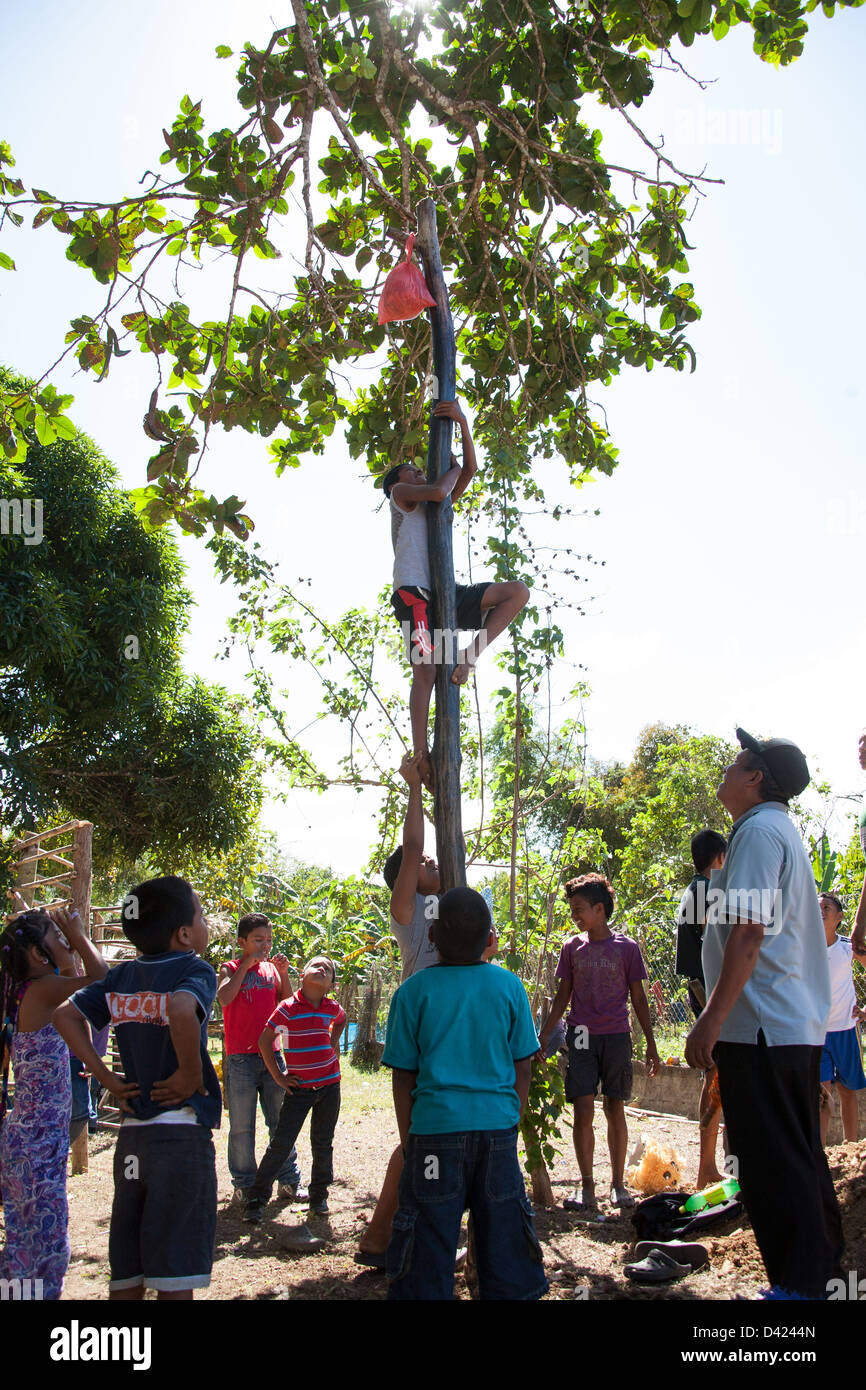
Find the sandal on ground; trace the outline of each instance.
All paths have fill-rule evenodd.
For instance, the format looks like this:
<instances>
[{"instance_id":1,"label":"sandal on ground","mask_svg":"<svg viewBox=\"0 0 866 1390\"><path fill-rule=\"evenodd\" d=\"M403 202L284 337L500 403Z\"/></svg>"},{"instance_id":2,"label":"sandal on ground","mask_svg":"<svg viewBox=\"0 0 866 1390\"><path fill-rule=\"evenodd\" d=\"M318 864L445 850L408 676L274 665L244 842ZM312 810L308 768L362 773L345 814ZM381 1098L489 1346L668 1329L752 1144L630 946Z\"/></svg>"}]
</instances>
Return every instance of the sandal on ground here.
<instances>
[{"instance_id":1,"label":"sandal on ground","mask_svg":"<svg viewBox=\"0 0 866 1390\"><path fill-rule=\"evenodd\" d=\"M353 1255L354 1262L360 1265L370 1268L384 1271L386 1267L386 1252L377 1252L358 1250Z\"/></svg>"},{"instance_id":2,"label":"sandal on ground","mask_svg":"<svg viewBox=\"0 0 866 1390\"><path fill-rule=\"evenodd\" d=\"M633 1253L633 1260L640 1261L654 1251L661 1252L668 1255L678 1263L687 1265L694 1271L703 1268L709 1264L709 1256L706 1247L696 1242L664 1241L666 1242L645 1240L637 1243Z\"/></svg>"},{"instance_id":3,"label":"sandal on ground","mask_svg":"<svg viewBox=\"0 0 866 1390\"><path fill-rule=\"evenodd\" d=\"M680 1263L658 1247L654 1247L643 1261L625 1266L625 1273L632 1281L646 1283L665 1283L684 1276L692 1272L690 1265Z\"/></svg>"}]
</instances>

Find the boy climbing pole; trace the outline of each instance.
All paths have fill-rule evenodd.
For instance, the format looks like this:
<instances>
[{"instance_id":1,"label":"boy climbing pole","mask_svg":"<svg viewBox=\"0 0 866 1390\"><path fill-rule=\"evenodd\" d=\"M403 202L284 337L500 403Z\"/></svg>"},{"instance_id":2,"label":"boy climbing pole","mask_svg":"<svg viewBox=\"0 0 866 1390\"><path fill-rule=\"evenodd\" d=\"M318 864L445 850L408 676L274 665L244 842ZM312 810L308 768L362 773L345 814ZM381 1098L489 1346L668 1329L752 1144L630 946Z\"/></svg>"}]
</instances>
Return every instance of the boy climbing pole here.
<instances>
[{"instance_id":1,"label":"boy climbing pole","mask_svg":"<svg viewBox=\"0 0 866 1390\"><path fill-rule=\"evenodd\" d=\"M457 401L439 401L434 407L434 416L451 419L461 430L463 464L460 468L452 454L452 467L434 484L429 484L421 470L409 463L395 465L385 476L382 487L389 501L394 559L392 606L406 638L406 652L412 668L410 715L414 753L419 759L419 769L425 788L432 790L433 772L428 742L428 718L437 660L451 635L431 632L429 616L432 598L426 509L429 502L442 503L449 495L453 503L466 491L477 469L475 451L468 425ZM484 648L507 628L529 599L529 590L523 582L485 583L456 586L458 628L476 633L471 643L457 654L452 680L457 685L465 683Z\"/></svg>"}]
</instances>

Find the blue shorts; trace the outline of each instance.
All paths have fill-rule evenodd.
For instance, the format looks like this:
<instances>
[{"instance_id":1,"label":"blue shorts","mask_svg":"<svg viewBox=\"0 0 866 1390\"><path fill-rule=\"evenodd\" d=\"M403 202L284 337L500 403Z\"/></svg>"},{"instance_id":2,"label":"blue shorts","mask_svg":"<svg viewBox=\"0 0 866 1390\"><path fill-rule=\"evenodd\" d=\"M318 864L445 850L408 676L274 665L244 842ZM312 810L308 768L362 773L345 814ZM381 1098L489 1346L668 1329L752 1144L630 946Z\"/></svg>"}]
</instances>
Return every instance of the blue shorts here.
<instances>
[{"instance_id":1,"label":"blue shorts","mask_svg":"<svg viewBox=\"0 0 866 1390\"><path fill-rule=\"evenodd\" d=\"M209 1286L216 1228L217 1186L214 1149L211 1130L198 1124L159 1124L136 1126L122 1124L114 1156L115 1190L109 1236L110 1291L140 1286L165 1291L181 1291Z\"/></svg>"},{"instance_id":2,"label":"blue shorts","mask_svg":"<svg viewBox=\"0 0 866 1390\"><path fill-rule=\"evenodd\" d=\"M838 1081L848 1089L854 1091L866 1088L866 1076L863 1069L858 1029L853 1027L845 1030L829 1032L826 1036L821 1058L820 1079L822 1083L834 1083Z\"/></svg>"}]
</instances>

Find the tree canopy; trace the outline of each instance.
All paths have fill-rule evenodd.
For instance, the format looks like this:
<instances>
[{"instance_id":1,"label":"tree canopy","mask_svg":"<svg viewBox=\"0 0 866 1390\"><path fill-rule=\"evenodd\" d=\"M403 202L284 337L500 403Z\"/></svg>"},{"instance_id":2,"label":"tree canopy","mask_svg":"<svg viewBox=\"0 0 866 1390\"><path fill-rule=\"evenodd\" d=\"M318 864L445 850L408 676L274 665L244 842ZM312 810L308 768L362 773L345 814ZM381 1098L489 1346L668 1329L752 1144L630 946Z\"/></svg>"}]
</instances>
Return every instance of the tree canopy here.
<instances>
[{"instance_id":1,"label":"tree canopy","mask_svg":"<svg viewBox=\"0 0 866 1390\"><path fill-rule=\"evenodd\" d=\"M489 453L488 488L540 497L532 460L559 453L574 479L615 467L616 452L590 394L626 365L680 369L695 362L685 334L700 313L688 274L686 223L692 197L707 181L677 168L634 120L660 66L680 66L670 47L748 24L760 58L783 66L800 55L814 0L651 0L465 0L460 6L400 7L373 0L292 1L293 23L274 32L264 48L247 44L236 68L240 124L208 132L201 103L188 94L164 138L160 172L144 172L145 191L96 203L59 197L12 176L13 152L0 144L0 221L54 227L66 240L66 256L108 287L102 310L72 320L66 349L100 379L133 343L155 358L155 388L144 417L144 430L157 444L138 502L153 525L175 514L188 530L228 527L243 536L249 524L237 495L220 501L199 485L202 452L214 424L268 436L278 471L323 448L339 421L346 425L351 450L376 473L422 439L430 338L423 320L380 329L372 307L384 274L398 258L419 197L433 195L457 325L459 390L476 412L476 432ZM6 391L0 402L0 437L9 460L20 460L28 426L47 444L66 418L56 395ZM183 295L186 267L226 260L232 273L221 311L196 322ZM642 144L646 165L625 168L606 161L592 118L594 101L619 114ZM282 255L291 265L276 287L254 283L254 265ZM376 352L381 370L374 385L359 388L351 367Z\"/></svg>"},{"instance_id":2,"label":"tree canopy","mask_svg":"<svg viewBox=\"0 0 866 1390\"><path fill-rule=\"evenodd\" d=\"M120 485L116 470L84 434L43 447L33 438L20 465L0 462L0 494L40 500L42 538L31 545L9 526L0 537L0 787L4 823L24 828L50 817L90 818L98 824L97 855L105 861L133 859L144 848L226 848L249 828L261 804L260 769L254 761L256 741L239 708L221 689L184 676L179 656L190 603L175 542L167 533L148 534ZM7 374L0 374L3 383L21 389Z\"/></svg>"}]
</instances>

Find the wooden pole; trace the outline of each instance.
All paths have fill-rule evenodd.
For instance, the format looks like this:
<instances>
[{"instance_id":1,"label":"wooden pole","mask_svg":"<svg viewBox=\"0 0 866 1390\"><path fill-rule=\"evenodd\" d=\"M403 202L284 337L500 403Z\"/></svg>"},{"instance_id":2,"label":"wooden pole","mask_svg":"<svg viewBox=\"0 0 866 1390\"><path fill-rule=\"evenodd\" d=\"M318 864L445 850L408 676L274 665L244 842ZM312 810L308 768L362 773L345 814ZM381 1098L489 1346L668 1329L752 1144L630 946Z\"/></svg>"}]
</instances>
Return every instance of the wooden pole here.
<instances>
[{"instance_id":1,"label":"wooden pole","mask_svg":"<svg viewBox=\"0 0 866 1390\"><path fill-rule=\"evenodd\" d=\"M434 774L434 817L438 860L443 891L466 885L465 854L462 831L460 788L460 692L451 679L455 663L457 639L456 607L452 541L453 510L450 499L427 505L428 540L433 596L433 640L437 663L435 693L435 728L432 755ZM434 384L433 401L456 399L456 347L448 294L439 253L435 203L428 197L418 204L416 244L422 257L427 285L437 305L429 310L432 332ZM450 469L452 421L431 417L427 477L433 484Z\"/></svg>"},{"instance_id":2,"label":"wooden pole","mask_svg":"<svg viewBox=\"0 0 866 1390\"><path fill-rule=\"evenodd\" d=\"M93 826L91 822L79 821L74 829L72 857L75 868L71 883L71 894L70 909L78 912L83 930L88 937L92 936L90 917L92 876L92 844ZM71 1175L75 1176L88 1170L88 1123L85 1117L80 1131L71 1144Z\"/></svg>"},{"instance_id":3,"label":"wooden pole","mask_svg":"<svg viewBox=\"0 0 866 1390\"><path fill-rule=\"evenodd\" d=\"M72 856L75 870L71 885L71 897L70 908L78 912L85 932L90 937L90 918L92 875L92 846L93 826L91 822L79 821L74 831Z\"/></svg>"}]
</instances>

